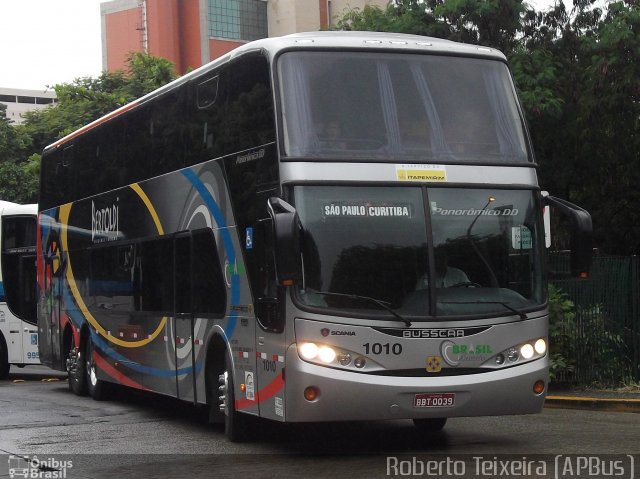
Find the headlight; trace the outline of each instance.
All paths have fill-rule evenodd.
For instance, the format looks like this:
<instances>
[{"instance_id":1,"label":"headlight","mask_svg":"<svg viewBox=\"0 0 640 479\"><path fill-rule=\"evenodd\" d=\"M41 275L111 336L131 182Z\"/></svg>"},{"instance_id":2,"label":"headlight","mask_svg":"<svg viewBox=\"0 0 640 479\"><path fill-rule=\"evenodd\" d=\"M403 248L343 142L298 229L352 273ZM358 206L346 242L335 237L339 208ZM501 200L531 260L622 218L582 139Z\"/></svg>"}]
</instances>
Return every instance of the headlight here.
<instances>
[{"instance_id":1,"label":"headlight","mask_svg":"<svg viewBox=\"0 0 640 479\"><path fill-rule=\"evenodd\" d=\"M311 342L300 342L297 346L298 354L300 358L308 362L320 365L327 366L354 371L367 371L382 370L384 368L374 361L355 352L333 345Z\"/></svg>"},{"instance_id":2,"label":"headlight","mask_svg":"<svg viewBox=\"0 0 640 479\"><path fill-rule=\"evenodd\" d=\"M335 360L336 356L336 352L331 348L327 346L323 346L319 348L318 352L318 356L320 360L327 364L331 363Z\"/></svg>"},{"instance_id":3,"label":"headlight","mask_svg":"<svg viewBox=\"0 0 640 479\"><path fill-rule=\"evenodd\" d=\"M541 358L547 353L547 347L546 338L537 338L526 342L515 345L506 349L495 355L493 361L496 366L500 367L518 364Z\"/></svg>"},{"instance_id":4,"label":"headlight","mask_svg":"<svg viewBox=\"0 0 640 479\"><path fill-rule=\"evenodd\" d=\"M540 338L535 342L534 347L535 351L539 354L545 354L547 347L546 342L544 339Z\"/></svg>"},{"instance_id":5,"label":"headlight","mask_svg":"<svg viewBox=\"0 0 640 479\"><path fill-rule=\"evenodd\" d=\"M299 345L298 349L299 353L302 358L310 361L319 360L324 363L328 364L333 362L336 358L337 354L333 348L325 345L319 346L315 343L307 342Z\"/></svg>"},{"instance_id":6,"label":"headlight","mask_svg":"<svg viewBox=\"0 0 640 479\"><path fill-rule=\"evenodd\" d=\"M319 348L316 344L312 343L302 343L298 348L299 352L303 359L311 360L315 359L318 355Z\"/></svg>"},{"instance_id":7,"label":"headlight","mask_svg":"<svg viewBox=\"0 0 640 479\"><path fill-rule=\"evenodd\" d=\"M524 359L531 359L534 355L534 348L530 343L529 345L528 343L521 346L520 351L521 354Z\"/></svg>"}]
</instances>

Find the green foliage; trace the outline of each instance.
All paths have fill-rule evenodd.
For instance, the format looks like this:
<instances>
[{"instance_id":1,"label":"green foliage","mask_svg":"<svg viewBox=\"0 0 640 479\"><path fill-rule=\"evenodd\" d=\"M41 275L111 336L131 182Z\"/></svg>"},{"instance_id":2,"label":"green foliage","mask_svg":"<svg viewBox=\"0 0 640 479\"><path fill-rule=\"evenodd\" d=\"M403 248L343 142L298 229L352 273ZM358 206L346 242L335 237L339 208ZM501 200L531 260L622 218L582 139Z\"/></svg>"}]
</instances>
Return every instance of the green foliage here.
<instances>
[{"instance_id":1,"label":"green foliage","mask_svg":"<svg viewBox=\"0 0 640 479\"><path fill-rule=\"evenodd\" d=\"M38 186L38 177L30 174L19 164L11 162L0 162L0 178L3 178L0 182L0 196L3 200L23 204L37 202Z\"/></svg>"},{"instance_id":2,"label":"green foliage","mask_svg":"<svg viewBox=\"0 0 640 479\"><path fill-rule=\"evenodd\" d=\"M575 355L572 353L574 345L574 333L576 329L574 303L570 300L566 294L562 292L552 284L549 284L549 347L550 377L552 381L571 376L575 368Z\"/></svg>"},{"instance_id":3,"label":"green foliage","mask_svg":"<svg viewBox=\"0 0 640 479\"><path fill-rule=\"evenodd\" d=\"M587 307L577 308L564 292L550 283L549 288L549 333L550 377L553 382L564 382L589 386L615 386L628 380L630 373L627 347L619 328L614 322L609 320L602 306L598 304ZM577 370L578 366L582 370L580 375Z\"/></svg>"}]
</instances>

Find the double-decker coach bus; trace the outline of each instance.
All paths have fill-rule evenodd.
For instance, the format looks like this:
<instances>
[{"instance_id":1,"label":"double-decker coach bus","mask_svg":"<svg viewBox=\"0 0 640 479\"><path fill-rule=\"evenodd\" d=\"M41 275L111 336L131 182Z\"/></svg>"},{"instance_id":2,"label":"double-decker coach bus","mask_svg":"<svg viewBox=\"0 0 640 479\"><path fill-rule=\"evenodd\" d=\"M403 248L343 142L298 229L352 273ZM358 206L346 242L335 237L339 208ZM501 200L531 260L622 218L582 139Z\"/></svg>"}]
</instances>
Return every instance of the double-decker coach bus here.
<instances>
[{"instance_id":1,"label":"double-decker coach bus","mask_svg":"<svg viewBox=\"0 0 640 479\"><path fill-rule=\"evenodd\" d=\"M5 201L0 201L0 379L4 379L8 376L11 365L22 366L29 364L39 364L37 320L36 308L37 304L36 291L36 222L37 204L20 205Z\"/></svg>"},{"instance_id":2,"label":"double-decker coach bus","mask_svg":"<svg viewBox=\"0 0 640 479\"><path fill-rule=\"evenodd\" d=\"M208 407L211 421L223 421L230 440L242 439L249 415L285 422L393 419L409 418L425 429L442 429L447 417L536 413L542 409L548 378L544 206L556 203L574 223L574 272L587 271L591 217L582 209L544 195L539 188L528 134L504 56L496 50L417 36L352 32L294 34L249 43L46 147L42 160L38 247L39 323L41 361L54 368L69 371L71 389L101 399L111 382L171 396Z\"/></svg>"}]
</instances>

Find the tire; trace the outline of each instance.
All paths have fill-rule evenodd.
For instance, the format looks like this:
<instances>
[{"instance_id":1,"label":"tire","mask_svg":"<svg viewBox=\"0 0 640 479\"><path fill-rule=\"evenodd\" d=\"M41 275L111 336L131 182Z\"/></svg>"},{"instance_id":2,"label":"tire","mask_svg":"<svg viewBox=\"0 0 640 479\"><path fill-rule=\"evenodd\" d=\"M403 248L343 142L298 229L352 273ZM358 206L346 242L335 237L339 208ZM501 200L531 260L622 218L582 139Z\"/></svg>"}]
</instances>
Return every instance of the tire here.
<instances>
[{"instance_id":1,"label":"tire","mask_svg":"<svg viewBox=\"0 0 640 479\"><path fill-rule=\"evenodd\" d=\"M69 361L76 363L71 367L67 366L68 372L68 385L70 390L75 394L79 396L87 395L87 384L85 370L86 367L84 359L85 355L81 347L76 351L73 339L71 338L68 356Z\"/></svg>"},{"instance_id":2,"label":"tire","mask_svg":"<svg viewBox=\"0 0 640 479\"><path fill-rule=\"evenodd\" d=\"M437 432L442 430L447 422L447 418L424 418L422 419L413 419L414 425L420 430L426 432Z\"/></svg>"},{"instance_id":3,"label":"tire","mask_svg":"<svg viewBox=\"0 0 640 479\"><path fill-rule=\"evenodd\" d=\"M7 379L9 375L10 365L8 361L8 350L4 341L2 335L0 335L0 379Z\"/></svg>"},{"instance_id":4,"label":"tire","mask_svg":"<svg viewBox=\"0 0 640 479\"><path fill-rule=\"evenodd\" d=\"M107 398L107 392L108 384L104 381L97 378L97 367L95 363L93 355L94 347L90 334L87 336L85 349L86 353L84 362L85 366L85 379L89 395L95 400L101 401Z\"/></svg>"},{"instance_id":5,"label":"tire","mask_svg":"<svg viewBox=\"0 0 640 479\"><path fill-rule=\"evenodd\" d=\"M219 399L219 406L224 412L225 433L230 442L242 442L247 439L249 426L248 423L248 416L235 410L235 394L231 359L227 356L225 362L224 372L219 377L219 390L220 394Z\"/></svg>"}]
</instances>

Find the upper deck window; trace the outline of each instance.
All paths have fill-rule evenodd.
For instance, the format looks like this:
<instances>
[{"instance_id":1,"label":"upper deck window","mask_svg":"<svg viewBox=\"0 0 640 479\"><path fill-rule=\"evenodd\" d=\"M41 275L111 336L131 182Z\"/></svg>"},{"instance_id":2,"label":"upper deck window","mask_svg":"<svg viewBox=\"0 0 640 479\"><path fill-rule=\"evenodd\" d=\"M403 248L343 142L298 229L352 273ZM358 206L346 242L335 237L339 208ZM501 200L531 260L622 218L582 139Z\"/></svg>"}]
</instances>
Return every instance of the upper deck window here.
<instances>
[{"instance_id":1,"label":"upper deck window","mask_svg":"<svg viewBox=\"0 0 640 479\"><path fill-rule=\"evenodd\" d=\"M528 158L523 123L507 67L503 62L473 58L407 54L351 52L290 52L283 55L278 64L281 88L285 151L287 156L338 159L354 158L386 161L499 163L527 162Z\"/></svg>"}]
</instances>

